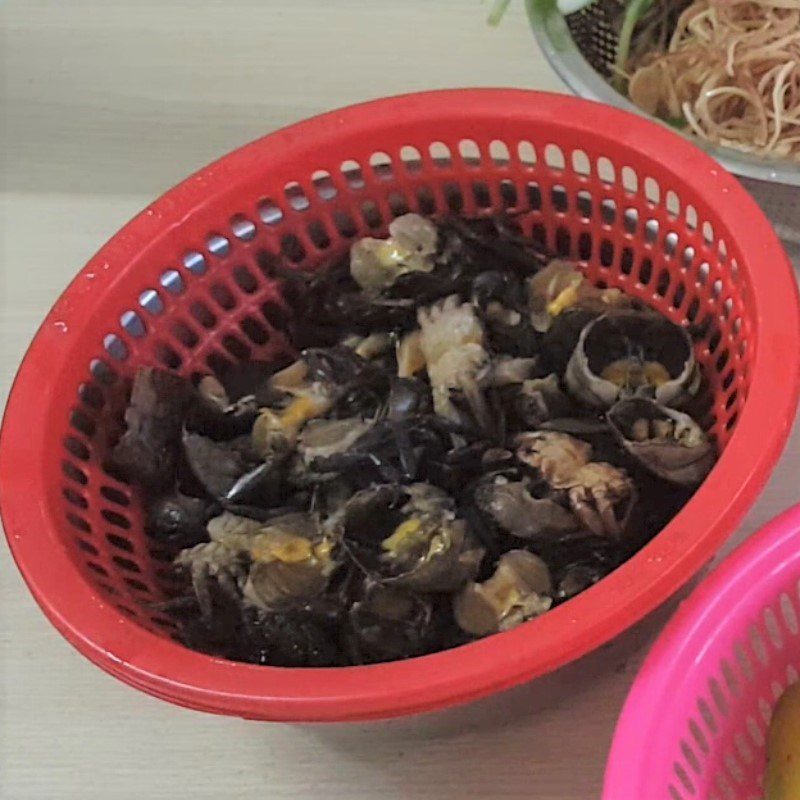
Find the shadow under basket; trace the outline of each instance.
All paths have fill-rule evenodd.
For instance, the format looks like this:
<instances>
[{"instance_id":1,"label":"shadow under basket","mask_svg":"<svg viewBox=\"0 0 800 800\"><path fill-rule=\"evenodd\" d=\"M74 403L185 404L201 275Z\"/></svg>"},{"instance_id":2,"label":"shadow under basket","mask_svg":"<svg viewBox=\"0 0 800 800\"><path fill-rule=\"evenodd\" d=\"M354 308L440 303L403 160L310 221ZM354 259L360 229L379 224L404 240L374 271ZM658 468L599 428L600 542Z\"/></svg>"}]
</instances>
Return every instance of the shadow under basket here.
<instances>
[{"instance_id":1,"label":"shadow under basket","mask_svg":"<svg viewBox=\"0 0 800 800\"><path fill-rule=\"evenodd\" d=\"M134 687L185 706L261 719L286 720L368 719L424 711L476 698L547 672L602 644L656 607L711 558L753 501L779 456L793 418L797 398L798 306L793 273L767 221L738 183L703 153L671 132L632 115L573 98L514 90L456 90L381 100L326 114L267 136L227 156L171 190L126 226L84 268L49 313L21 366L6 412L0 444L0 503L11 550L33 594L53 624L89 659ZM331 669L284 669L238 664L190 651L174 641L173 621L151 609L173 589L169 557L143 533L141 501L131 488L103 467L109 443L119 434L127 389L138 365L155 364L189 375L219 371L236 360L273 358L291 348L285 334L287 315L274 267L315 270L344 255L356 237L385 234L389 220L408 211L437 216L515 213L527 235L555 254L578 261L592 282L622 289L697 333L697 354L710 389L706 426L723 450L718 464L688 504L650 544L601 583L544 616L512 630L450 651L398 663Z\"/></svg>"}]
</instances>

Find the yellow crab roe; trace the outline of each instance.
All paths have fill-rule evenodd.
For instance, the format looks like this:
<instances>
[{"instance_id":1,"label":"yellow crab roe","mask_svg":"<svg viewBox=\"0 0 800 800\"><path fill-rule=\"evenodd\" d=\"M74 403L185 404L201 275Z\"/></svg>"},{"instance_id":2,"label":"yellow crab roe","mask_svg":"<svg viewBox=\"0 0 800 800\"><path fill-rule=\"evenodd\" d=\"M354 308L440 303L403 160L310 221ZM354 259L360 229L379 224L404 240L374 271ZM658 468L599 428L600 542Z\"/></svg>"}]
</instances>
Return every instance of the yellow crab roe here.
<instances>
[{"instance_id":1,"label":"yellow crab roe","mask_svg":"<svg viewBox=\"0 0 800 800\"><path fill-rule=\"evenodd\" d=\"M601 378L621 387L636 387L648 385L659 387L669 381L671 377L666 368L660 363L651 361L641 362L629 359L620 359L607 365L601 372Z\"/></svg>"},{"instance_id":2,"label":"yellow crab roe","mask_svg":"<svg viewBox=\"0 0 800 800\"><path fill-rule=\"evenodd\" d=\"M564 311L577 303L579 298L579 290L582 282L579 278L577 282L572 283L560 292L546 307L547 313L552 317L556 317Z\"/></svg>"},{"instance_id":3,"label":"yellow crab roe","mask_svg":"<svg viewBox=\"0 0 800 800\"><path fill-rule=\"evenodd\" d=\"M411 551L426 541L427 535L423 529L422 520L413 517L398 525L394 532L388 537L381 542L382 549L393 555Z\"/></svg>"},{"instance_id":4,"label":"yellow crab roe","mask_svg":"<svg viewBox=\"0 0 800 800\"><path fill-rule=\"evenodd\" d=\"M280 412L276 412L268 408L262 409L253 427L252 436L254 441L262 454L266 454L274 445L277 435L282 442L292 442L304 424L311 419L318 417L327 412L330 407L330 402L320 397L308 396L301 396L291 401L287 407Z\"/></svg>"},{"instance_id":5,"label":"yellow crab roe","mask_svg":"<svg viewBox=\"0 0 800 800\"><path fill-rule=\"evenodd\" d=\"M324 539L313 547L313 553L316 558L323 562L330 561L333 549L333 542L328 539Z\"/></svg>"},{"instance_id":6,"label":"yellow crab roe","mask_svg":"<svg viewBox=\"0 0 800 800\"><path fill-rule=\"evenodd\" d=\"M251 547L251 555L255 561L266 563L277 561L289 564L295 564L310 560L314 555L312 544L308 539L287 533L273 531L269 533L265 533L256 537Z\"/></svg>"},{"instance_id":7,"label":"yellow crab roe","mask_svg":"<svg viewBox=\"0 0 800 800\"><path fill-rule=\"evenodd\" d=\"M321 409L321 404L315 399L311 397L299 397L291 402L280 414L280 419L282 427L286 430L291 430L298 429L307 421L313 418L319 414Z\"/></svg>"},{"instance_id":8,"label":"yellow crab roe","mask_svg":"<svg viewBox=\"0 0 800 800\"><path fill-rule=\"evenodd\" d=\"M493 583L491 578L487 583L492 583L491 586L487 586L482 593L484 598L501 617L506 615L514 606L519 604L522 600L523 596L516 584L499 581Z\"/></svg>"}]
</instances>

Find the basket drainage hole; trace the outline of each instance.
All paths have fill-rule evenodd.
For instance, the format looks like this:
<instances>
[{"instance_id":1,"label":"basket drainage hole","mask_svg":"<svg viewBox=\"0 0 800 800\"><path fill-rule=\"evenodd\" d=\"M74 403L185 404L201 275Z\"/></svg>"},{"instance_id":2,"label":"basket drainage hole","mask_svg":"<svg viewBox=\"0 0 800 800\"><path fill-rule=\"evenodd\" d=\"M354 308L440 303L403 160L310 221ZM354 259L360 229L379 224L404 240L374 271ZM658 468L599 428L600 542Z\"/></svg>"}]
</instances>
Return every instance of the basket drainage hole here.
<instances>
[{"instance_id":1,"label":"basket drainage hole","mask_svg":"<svg viewBox=\"0 0 800 800\"><path fill-rule=\"evenodd\" d=\"M609 268L613 264L615 252L613 243L609 239L605 239L601 242L600 253L600 263L602 267Z\"/></svg>"},{"instance_id":2,"label":"basket drainage hole","mask_svg":"<svg viewBox=\"0 0 800 800\"><path fill-rule=\"evenodd\" d=\"M91 561L86 562L87 567L96 573L104 577L108 577L108 573L106 569L101 565Z\"/></svg>"},{"instance_id":3,"label":"basket drainage hole","mask_svg":"<svg viewBox=\"0 0 800 800\"><path fill-rule=\"evenodd\" d=\"M555 249L558 256L565 257L569 257L571 253L571 237L569 231L563 227L559 227L556 232L556 245Z\"/></svg>"},{"instance_id":4,"label":"basket drainage hole","mask_svg":"<svg viewBox=\"0 0 800 800\"><path fill-rule=\"evenodd\" d=\"M275 330L286 330L290 321L290 317L285 308L278 304L273 302L268 301L261 305L261 312L266 322Z\"/></svg>"},{"instance_id":5,"label":"basket drainage hole","mask_svg":"<svg viewBox=\"0 0 800 800\"><path fill-rule=\"evenodd\" d=\"M294 263L299 263L303 261L307 254L305 249L299 239L294 234L287 234L282 237L281 242L281 252L288 260Z\"/></svg>"},{"instance_id":6,"label":"basket drainage hole","mask_svg":"<svg viewBox=\"0 0 800 800\"><path fill-rule=\"evenodd\" d=\"M512 209L516 207L518 203L518 195L516 187L512 181L506 179L500 182L500 193L504 206L508 209Z\"/></svg>"},{"instance_id":7,"label":"basket drainage hole","mask_svg":"<svg viewBox=\"0 0 800 800\"><path fill-rule=\"evenodd\" d=\"M95 410L101 410L105 401L103 393L95 383L84 383L80 385L78 392L79 399L87 406Z\"/></svg>"},{"instance_id":8,"label":"basket drainage hole","mask_svg":"<svg viewBox=\"0 0 800 800\"><path fill-rule=\"evenodd\" d=\"M220 234L212 234L207 238L206 245L210 253L217 257L222 258L226 257L230 251L230 243L228 239Z\"/></svg>"},{"instance_id":9,"label":"basket drainage hole","mask_svg":"<svg viewBox=\"0 0 800 800\"><path fill-rule=\"evenodd\" d=\"M478 207L487 209L492 207L492 200L488 185L482 181L475 181L472 185L472 191L475 202Z\"/></svg>"},{"instance_id":10,"label":"basket drainage hole","mask_svg":"<svg viewBox=\"0 0 800 800\"><path fill-rule=\"evenodd\" d=\"M62 461L62 473L69 479L81 485L85 486L88 482L88 478L84 472L76 467L75 465L68 461Z\"/></svg>"},{"instance_id":11,"label":"basket drainage hole","mask_svg":"<svg viewBox=\"0 0 800 800\"><path fill-rule=\"evenodd\" d=\"M536 165L537 161L536 150L531 142L523 140L518 143L517 148L517 152L520 163L525 167L531 168Z\"/></svg>"},{"instance_id":12,"label":"basket drainage hole","mask_svg":"<svg viewBox=\"0 0 800 800\"><path fill-rule=\"evenodd\" d=\"M68 452L76 458L83 461L88 461L90 454L89 448L80 440L72 436L68 436L63 441L63 443Z\"/></svg>"},{"instance_id":13,"label":"basket drainage hole","mask_svg":"<svg viewBox=\"0 0 800 800\"><path fill-rule=\"evenodd\" d=\"M397 191L389 193L388 200L389 206L393 216L396 217L404 215L410 211L410 207L406 196Z\"/></svg>"},{"instance_id":14,"label":"basket drainage hole","mask_svg":"<svg viewBox=\"0 0 800 800\"><path fill-rule=\"evenodd\" d=\"M412 173L419 172L422 168L422 157L420 151L415 147L411 145L405 145L401 147L400 154L400 158L407 171Z\"/></svg>"},{"instance_id":15,"label":"basket drainage hole","mask_svg":"<svg viewBox=\"0 0 800 800\"><path fill-rule=\"evenodd\" d=\"M644 259L640 266L638 279L641 286L645 286L651 281L653 270L653 265L651 259Z\"/></svg>"},{"instance_id":16,"label":"basket drainage hole","mask_svg":"<svg viewBox=\"0 0 800 800\"><path fill-rule=\"evenodd\" d=\"M615 201L607 198L601 202L601 217L604 224L609 226L615 223L617 212L617 207Z\"/></svg>"},{"instance_id":17,"label":"basket drainage hole","mask_svg":"<svg viewBox=\"0 0 800 800\"><path fill-rule=\"evenodd\" d=\"M592 236L587 232L583 232L579 235L578 242L578 257L583 261L587 262L591 259L592 253Z\"/></svg>"},{"instance_id":18,"label":"basket drainage hole","mask_svg":"<svg viewBox=\"0 0 800 800\"><path fill-rule=\"evenodd\" d=\"M62 490L62 494L67 501L72 505L82 510L87 509L89 504L85 497L73 489L65 486Z\"/></svg>"},{"instance_id":19,"label":"basket drainage hole","mask_svg":"<svg viewBox=\"0 0 800 800\"><path fill-rule=\"evenodd\" d=\"M182 360L179 354L171 347L164 343L158 343L155 348L155 353L158 360L169 369L178 370L182 364Z\"/></svg>"},{"instance_id":20,"label":"basket drainage hole","mask_svg":"<svg viewBox=\"0 0 800 800\"><path fill-rule=\"evenodd\" d=\"M459 213L463 210L464 204L464 198L460 186L453 182L449 182L444 185L443 190L446 203L448 207L452 212Z\"/></svg>"},{"instance_id":21,"label":"basket drainage hole","mask_svg":"<svg viewBox=\"0 0 800 800\"><path fill-rule=\"evenodd\" d=\"M249 359L251 355L251 350L244 342L234 335L230 334L223 337L222 342L223 347L238 361L244 361Z\"/></svg>"},{"instance_id":22,"label":"basket drainage hole","mask_svg":"<svg viewBox=\"0 0 800 800\"><path fill-rule=\"evenodd\" d=\"M551 143L546 145L544 153L545 155L545 162L550 169L561 171L565 169L565 161L564 154L561 148L556 145Z\"/></svg>"},{"instance_id":23,"label":"basket drainage hole","mask_svg":"<svg viewBox=\"0 0 800 800\"><path fill-rule=\"evenodd\" d=\"M99 552L97 548L92 544L84 539L77 537L75 539L76 544L80 550L96 557L99 556Z\"/></svg>"},{"instance_id":24,"label":"basket drainage hole","mask_svg":"<svg viewBox=\"0 0 800 800\"><path fill-rule=\"evenodd\" d=\"M557 185L552 188L551 195L551 199L553 207L557 212L564 213L568 210L568 195L565 186Z\"/></svg>"},{"instance_id":25,"label":"basket drainage hole","mask_svg":"<svg viewBox=\"0 0 800 800\"><path fill-rule=\"evenodd\" d=\"M493 140L490 144L489 148L490 156L496 166L502 167L507 166L510 161L510 152L506 143L500 140Z\"/></svg>"},{"instance_id":26,"label":"basket drainage hole","mask_svg":"<svg viewBox=\"0 0 800 800\"><path fill-rule=\"evenodd\" d=\"M331 240L322 222L315 220L310 222L307 228L309 237L315 246L319 249L325 249L330 246Z\"/></svg>"},{"instance_id":27,"label":"basket drainage hole","mask_svg":"<svg viewBox=\"0 0 800 800\"><path fill-rule=\"evenodd\" d=\"M134 546L127 538L111 533L107 533L106 536L107 541L114 547L128 553L134 553Z\"/></svg>"},{"instance_id":28,"label":"basket drainage hole","mask_svg":"<svg viewBox=\"0 0 800 800\"><path fill-rule=\"evenodd\" d=\"M100 382L108 386L113 385L118 376L116 371L106 362L100 359L93 359L90 363L90 373Z\"/></svg>"},{"instance_id":29,"label":"basket drainage hole","mask_svg":"<svg viewBox=\"0 0 800 800\"><path fill-rule=\"evenodd\" d=\"M209 354L206 359L206 363L212 373L218 377L224 374L231 369L234 363L220 353L215 352Z\"/></svg>"},{"instance_id":30,"label":"basket drainage hole","mask_svg":"<svg viewBox=\"0 0 800 800\"><path fill-rule=\"evenodd\" d=\"M318 195L322 200L329 201L336 197L338 192L336 187L332 180L330 173L324 170L318 170L312 176L312 183Z\"/></svg>"},{"instance_id":31,"label":"basket drainage hole","mask_svg":"<svg viewBox=\"0 0 800 800\"><path fill-rule=\"evenodd\" d=\"M207 268L205 257L198 251L189 251L183 255L183 263L186 269L193 274L197 275L201 275L205 273Z\"/></svg>"},{"instance_id":32,"label":"basket drainage hole","mask_svg":"<svg viewBox=\"0 0 800 800\"><path fill-rule=\"evenodd\" d=\"M261 219L266 225L277 225L283 218L283 213L278 205L273 201L269 199L266 199L261 201L258 206L258 212Z\"/></svg>"},{"instance_id":33,"label":"basket drainage hole","mask_svg":"<svg viewBox=\"0 0 800 800\"><path fill-rule=\"evenodd\" d=\"M216 325L217 319L208 307L204 304L196 301L189 308L189 312L196 321L205 328L210 329Z\"/></svg>"},{"instance_id":34,"label":"basket drainage hole","mask_svg":"<svg viewBox=\"0 0 800 800\"><path fill-rule=\"evenodd\" d=\"M150 588L146 584L141 581L135 579L129 578L125 578L125 583L130 587L138 591L143 593L150 594Z\"/></svg>"},{"instance_id":35,"label":"basket drainage hole","mask_svg":"<svg viewBox=\"0 0 800 800\"><path fill-rule=\"evenodd\" d=\"M528 202L532 210L535 211L541 210L542 206L542 198L540 186L534 182L529 182L527 185L526 190L528 198Z\"/></svg>"},{"instance_id":36,"label":"basket drainage hole","mask_svg":"<svg viewBox=\"0 0 800 800\"><path fill-rule=\"evenodd\" d=\"M376 177L380 180L388 181L393 179L392 159L386 152L378 151L372 154L369 159L370 165Z\"/></svg>"},{"instance_id":37,"label":"basket drainage hole","mask_svg":"<svg viewBox=\"0 0 800 800\"><path fill-rule=\"evenodd\" d=\"M292 208L298 211L304 211L309 208L310 202L300 184L296 182L290 182L285 185L284 190L285 196Z\"/></svg>"},{"instance_id":38,"label":"basket drainage hole","mask_svg":"<svg viewBox=\"0 0 800 800\"><path fill-rule=\"evenodd\" d=\"M80 433L91 439L96 430L94 421L83 412L78 409L74 409L70 416L70 425Z\"/></svg>"},{"instance_id":39,"label":"basket drainage hole","mask_svg":"<svg viewBox=\"0 0 800 800\"><path fill-rule=\"evenodd\" d=\"M106 521L110 524L128 531L131 527L130 521L124 516L116 512L106 509L101 510L101 514Z\"/></svg>"},{"instance_id":40,"label":"basket drainage hole","mask_svg":"<svg viewBox=\"0 0 800 800\"><path fill-rule=\"evenodd\" d=\"M798 617L794 606L791 599L788 594L783 593L780 598L780 602L781 614L788 630L793 636L797 635L800 628L798 624Z\"/></svg>"},{"instance_id":41,"label":"basket drainage hole","mask_svg":"<svg viewBox=\"0 0 800 800\"><path fill-rule=\"evenodd\" d=\"M467 166L474 167L479 167L481 160L481 154L480 149L476 142L472 140L464 139L459 142L459 153L462 160Z\"/></svg>"},{"instance_id":42,"label":"basket drainage hole","mask_svg":"<svg viewBox=\"0 0 800 800\"><path fill-rule=\"evenodd\" d=\"M269 338L267 330L254 319L251 317L245 317L240 323L240 327L250 341L257 345L262 345L266 344Z\"/></svg>"},{"instance_id":43,"label":"basket drainage hole","mask_svg":"<svg viewBox=\"0 0 800 800\"><path fill-rule=\"evenodd\" d=\"M250 241L256 236L256 226L254 222L242 215L236 215L230 219L231 229L235 237L242 241ZM188 263L186 263L186 258L184 262L189 271L194 271ZM202 257L198 252L192 255Z\"/></svg>"},{"instance_id":44,"label":"basket drainage hole","mask_svg":"<svg viewBox=\"0 0 800 800\"><path fill-rule=\"evenodd\" d=\"M579 212L584 219L590 219L592 215L592 196L587 190L582 190L577 193L577 207Z\"/></svg>"},{"instance_id":45,"label":"basket drainage hole","mask_svg":"<svg viewBox=\"0 0 800 800\"><path fill-rule=\"evenodd\" d=\"M436 141L431 143L429 147L429 154L431 159L436 167L445 169L452 166L452 161L450 149L447 145L440 141Z\"/></svg>"},{"instance_id":46,"label":"basket drainage hole","mask_svg":"<svg viewBox=\"0 0 800 800\"><path fill-rule=\"evenodd\" d=\"M243 265L239 265L233 268L233 276L234 280L241 290L248 294L254 293L257 289L259 284L254 275Z\"/></svg>"},{"instance_id":47,"label":"basket drainage hole","mask_svg":"<svg viewBox=\"0 0 800 800\"><path fill-rule=\"evenodd\" d=\"M223 310L230 310L236 307L236 301L232 292L223 284L219 283L214 283L210 288L210 293L212 297Z\"/></svg>"},{"instance_id":48,"label":"basket drainage hole","mask_svg":"<svg viewBox=\"0 0 800 800\"><path fill-rule=\"evenodd\" d=\"M120 337L115 334L107 334L103 340L103 346L110 357L118 361L123 361L127 359L128 355L128 348Z\"/></svg>"},{"instance_id":49,"label":"basket drainage hole","mask_svg":"<svg viewBox=\"0 0 800 800\"><path fill-rule=\"evenodd\" d=\"M621 254L620 265L620 272L624 275L629 275L632 273L634 264L634 255L633 250L629 247L624 247Z\"/></svg>"},{"instance_id":50,"label":"basket drainage hole","mask_svg":"<svg viewBox=\"0 0 800 800\"><path fill-rule=\"evenodd\" d=\"M351 189L364 189L364 175L361 171L361 165L352 159L348 159L342 162L340 169L342 175L347 182Z\"/></svg>"},{"instance_id":51,"label":"basket drainage hole","mask_svg":"<svg viewBox=\"0 0 800 800\"><path fill-rule=\"evenodd\" d=\"M345 211L341 210L336 210L333 215L334 224L340 235L346 238L353 238L357 234L358 229L352 216Z\"/></svg>"},{"instance_id":52,"label":"basket drainage hole","mask_svg":"<svg viewBox=\"0 0 800 800\"><path fill-rule=\"evenodd\" d=\"M172 332L176 339L184 346L191 349L195 347L199 342L199 338L196 333L183 322L177 320L172 326Z\"/></svg>"},{"instance_id":53,"label":"basket drainage hole","mask_svg":"<svg viewBox=\"0 0 800 800\"><path fill-rule=\"evenodd\" d=\"M138 564L130 559L120 556L114 555L111 560L122 569L137 573L142 572Z\"/></svg>"}]
</instances>

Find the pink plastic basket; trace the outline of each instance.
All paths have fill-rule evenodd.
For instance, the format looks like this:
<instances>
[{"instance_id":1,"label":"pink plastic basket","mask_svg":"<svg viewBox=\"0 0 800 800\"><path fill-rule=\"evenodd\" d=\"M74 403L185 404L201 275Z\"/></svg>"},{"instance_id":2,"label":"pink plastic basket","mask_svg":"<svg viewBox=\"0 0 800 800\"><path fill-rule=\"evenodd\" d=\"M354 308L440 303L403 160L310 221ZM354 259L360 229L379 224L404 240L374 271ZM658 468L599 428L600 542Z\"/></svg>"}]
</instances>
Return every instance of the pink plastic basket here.
<instances>
[{"instance_id":1,"label":"pink plastic basket","mask_svg":"<svg viewBox=\"0 0 800 800\"><path fill-rule=\"evenodd\" d=\"M765 761L765 735L775 702L787 685L796 681L800 667L800 504L774 520L739 549L704 582L665 629L645 663L626 702L616 732L606 773L604 800L760 800Z\"/></svg>"}]
</instances>

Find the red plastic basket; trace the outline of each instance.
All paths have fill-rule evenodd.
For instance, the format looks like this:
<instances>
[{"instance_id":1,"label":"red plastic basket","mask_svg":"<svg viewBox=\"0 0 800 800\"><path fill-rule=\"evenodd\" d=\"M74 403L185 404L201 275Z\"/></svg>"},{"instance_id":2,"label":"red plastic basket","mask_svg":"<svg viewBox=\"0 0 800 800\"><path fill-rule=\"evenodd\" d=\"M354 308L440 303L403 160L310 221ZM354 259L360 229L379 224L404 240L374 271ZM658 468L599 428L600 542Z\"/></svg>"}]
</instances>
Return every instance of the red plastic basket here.
<instances>
[{"instance_id":1,"label":"red plastic basket","mask_svg":"<svg viewBox=\"0 0 800 800\"><path fill-rule=\"evenodd\" d=\"M188 707L263 719L300 720L366 719L422 711L472 699L550 671L607 641L661 603L710 558L755 498L786 440L797 400L798 304L793 273L766 219L734 179L696 148L660 127L612 109L567 97L512 90L463 90L409 95L336 111L274 133L229 155L173 189L126 226L90 261L49 313L24 360L8 404L0 446L0 497L8 542L31 591L53 624L89 659L134 687ZM622 288L679 321L706 331L697 351L714 393L708 423L725 450L713 472L680 514L641 552L598 585L532 623L457 649L399 663L336 669L276 669L232 663L190 651L172 640L172 622L151 610L170 584L168 563L143 533L137 495L102 469L105 438L120 420L126 382L141 363L161 364L190 375L250 356L268 357L287 345L279 330L285 313L272 271L278 258L310 270L345 252L352 238L385 230L388 219L407 210L475 215L506 209L522 211L527 231L554 251L582 262L590 279Z\"/></svg>"}]
</instances>

